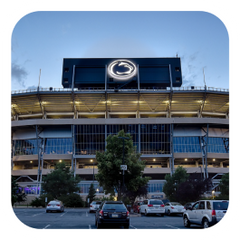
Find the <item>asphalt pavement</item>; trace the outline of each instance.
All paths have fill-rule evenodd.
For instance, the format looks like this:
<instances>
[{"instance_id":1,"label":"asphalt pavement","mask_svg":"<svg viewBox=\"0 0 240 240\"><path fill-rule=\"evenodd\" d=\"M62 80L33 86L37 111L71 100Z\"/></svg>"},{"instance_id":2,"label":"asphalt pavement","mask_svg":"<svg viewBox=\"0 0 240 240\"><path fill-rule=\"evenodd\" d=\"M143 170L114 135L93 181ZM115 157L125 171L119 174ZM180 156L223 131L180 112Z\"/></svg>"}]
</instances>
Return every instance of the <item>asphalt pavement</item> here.
<instances>
[{"instance_id":1,"label":"asphalt pavement","mask_svg":"<svg viewBox=\"0 0 240 240\"><path fill-rule=\"evenodd\" d=\"M23 223L27 226L38 229L96 229L95 222L95 213L89 213L89 208L65 208L65 212L61 213L54 212L50 213L46 213L45 208L13 208L14 212L17 218ZM186 229L183 225L183 221L182 216L178 215L174 216L166 216L162 217L158 215L146 216L134 213L130 213L130 229ZM121 228L120 226L118 227L106 227L109 228ZM194 228L200 228L199 226L191 227Z\"/></svg>"}]
</instances>

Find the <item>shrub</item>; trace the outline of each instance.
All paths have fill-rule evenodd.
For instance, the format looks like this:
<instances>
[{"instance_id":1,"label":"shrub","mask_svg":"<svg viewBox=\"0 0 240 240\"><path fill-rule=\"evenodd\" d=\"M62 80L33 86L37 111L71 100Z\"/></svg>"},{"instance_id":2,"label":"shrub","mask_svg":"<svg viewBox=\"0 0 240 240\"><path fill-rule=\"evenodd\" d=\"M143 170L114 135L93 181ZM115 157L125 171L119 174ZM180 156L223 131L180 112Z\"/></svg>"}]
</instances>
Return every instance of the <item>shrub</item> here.
<instances>
[{"instance_id":1,"label":"shrub","mask_svg":"<svg viewBox=\"0 0 240 240\"><path fill-rule=\"evenodd\" d=\"M84 202L79 194L74 193L70 193L72 194L66 195L59 197L59 200L63 202L64 206L69 207L84 207Z\"/></svg>"}]
</instances>

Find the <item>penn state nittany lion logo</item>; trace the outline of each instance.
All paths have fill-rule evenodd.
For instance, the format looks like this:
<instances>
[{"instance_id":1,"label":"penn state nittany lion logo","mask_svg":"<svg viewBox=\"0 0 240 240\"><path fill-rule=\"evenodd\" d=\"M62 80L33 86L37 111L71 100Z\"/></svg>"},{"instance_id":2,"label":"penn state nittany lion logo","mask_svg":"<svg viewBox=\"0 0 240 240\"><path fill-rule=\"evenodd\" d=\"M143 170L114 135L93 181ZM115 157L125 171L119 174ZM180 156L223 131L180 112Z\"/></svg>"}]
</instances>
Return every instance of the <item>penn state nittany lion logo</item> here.
<instances>
[{"instance_id":1,"label":"penn state nittany lion logo","mask_svg":"<svg viewBox=\"0 0 240 240\"><path fill-rule=\"evenodd\" d=\"M118 80L124 81L129 79L136 75L136 67L132 62L128 60L121 59L119 60L113 61L108 67L108 73L110 76L111 77Z\"/></svg>"}]
</instances>

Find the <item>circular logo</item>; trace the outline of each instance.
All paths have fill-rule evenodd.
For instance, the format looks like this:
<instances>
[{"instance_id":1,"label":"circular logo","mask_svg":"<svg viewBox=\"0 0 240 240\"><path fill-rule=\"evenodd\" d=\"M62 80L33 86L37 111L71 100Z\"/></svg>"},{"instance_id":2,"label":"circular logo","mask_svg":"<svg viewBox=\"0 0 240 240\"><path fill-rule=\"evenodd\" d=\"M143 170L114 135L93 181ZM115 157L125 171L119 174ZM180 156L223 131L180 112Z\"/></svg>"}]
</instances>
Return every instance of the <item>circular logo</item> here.
<instances>
[{"instance_id":1,"label":"circular logo","mask_svg":"<svg viewBox=\"0 0 240 240\"><path fill-rule=\"evenodd\" d=\"M131 78L136 75L136 66L132 62L128 60L121 59L119 60L113 61L108 67L108 73L112 78L123 81L127 80Z\"/></svg>"}]
</instances>

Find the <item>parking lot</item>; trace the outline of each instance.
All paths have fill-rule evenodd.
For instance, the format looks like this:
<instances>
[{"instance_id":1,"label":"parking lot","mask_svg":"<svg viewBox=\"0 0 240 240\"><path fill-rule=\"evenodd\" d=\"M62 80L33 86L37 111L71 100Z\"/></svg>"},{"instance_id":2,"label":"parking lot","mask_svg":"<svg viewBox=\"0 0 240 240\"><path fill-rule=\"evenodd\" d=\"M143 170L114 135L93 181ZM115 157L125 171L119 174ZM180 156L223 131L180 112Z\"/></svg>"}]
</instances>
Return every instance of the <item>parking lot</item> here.
<instances>
[{"instance_id":1,"label":"parking lot","mask_svg":"<svg viewBox=\"0 0 240 240\"><path fill-rule=\"evenodd\" d=\"M21 222L30 227L38 229L96 229L95 222L95 213L89 213L89 208L66 208L63 213L55 213L57 212L50 213L46 213L45 209L41 208L14 208L15 215ZM183 220L181 215L171 216L166 216L162 217L157 215L146 216L138 214L130 214L130 229L186 229L183 225ZM202 227L196 226L192 226L191 229L198 229ZM122 228L120 227L113 227L116 228ZM112 227L106 227L109 228L114 228Z\"/></svg>"}]
</instances>

